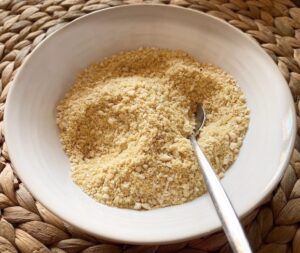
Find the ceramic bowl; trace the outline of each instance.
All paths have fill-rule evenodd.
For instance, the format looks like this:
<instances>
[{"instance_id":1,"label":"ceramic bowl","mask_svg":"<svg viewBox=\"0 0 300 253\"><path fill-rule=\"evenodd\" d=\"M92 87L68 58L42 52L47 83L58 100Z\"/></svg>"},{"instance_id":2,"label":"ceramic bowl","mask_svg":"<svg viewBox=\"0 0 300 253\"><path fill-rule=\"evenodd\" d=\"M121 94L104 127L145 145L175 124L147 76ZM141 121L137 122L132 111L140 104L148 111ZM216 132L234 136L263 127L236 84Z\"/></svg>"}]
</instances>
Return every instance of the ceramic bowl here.
<instances>
[{"instance_id":1,"label":"ceramic bowl","mask_svg":"<svg viewBox=\"0 0 300 253\"><path fill-rule=\"evenodd\" d=\"M189 239L207 234L220 229L220 223L210 198L207 194L191 202L180 205L148 211L137 211L110 207L98 203L84 193L71 181L69 161L61 146L55 120L56 105L73 83L77 73L90 64L120 51L134 49L143 46L151 46L184 50L200 61L216 64L234 76L245 95L250 109L250 125L238 159L227 172L222 182L239 216L243 216L256 207L278 182L288 162L293 146L295 135L295 115L292 98L287 84L272 60L260 47L256 42L233 27L218 19L196 11L175 7L156 5L136 5L103 10L90 14L71 23L50 36L34 50L18 72L8 96L5 112L5 124L6 140L11 160L20 178L38 201L65 221L93 235L112 240L133 243L168 243Z\"/></svg>"}]
</instances>

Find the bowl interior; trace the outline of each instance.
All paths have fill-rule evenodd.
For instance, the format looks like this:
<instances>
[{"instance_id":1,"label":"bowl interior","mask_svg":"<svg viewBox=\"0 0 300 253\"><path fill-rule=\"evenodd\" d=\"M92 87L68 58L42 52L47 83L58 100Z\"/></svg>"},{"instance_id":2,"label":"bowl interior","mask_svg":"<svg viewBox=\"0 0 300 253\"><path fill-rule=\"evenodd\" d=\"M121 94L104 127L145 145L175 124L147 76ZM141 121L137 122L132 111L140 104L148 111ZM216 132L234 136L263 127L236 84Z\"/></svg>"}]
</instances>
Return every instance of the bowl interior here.
<instances>
[{"instance_id":1,"label":"bowl interior","mask_svg":"<svg viewBox=\"0 0 300 253\"><path fill-rule=\"evenodd\" d=\"M288 160L292 148L295 132L295 121L292 99L286 84L276 66L257 44L237 30L221 21L198 12L174 7L160 6L141 6L137 5L111 9L91 14L72 23L46 39L31 55L18 74L9 95L5 115L5 124L6 138L11 158L19 176L36 198L52 211L68 222L93 234L115 240L136 243L158 243L171 242L190 238L208 233L220 227L220 223L210 199L207 194L191 202L182 205L144 212L114 208L99 204L82 192L72 181L69 176L70 164L60 145L55 119L56 105L73 83L76 73L92 63L122 50L136 49L141 46L151 46L185 50L200 61L213 63L223 68L235 77L246 96L251 113L250 126L238 159L226 174L222 182L238 214L243 215L256 206L278 181Z\"/></svg>"}]
</instances>

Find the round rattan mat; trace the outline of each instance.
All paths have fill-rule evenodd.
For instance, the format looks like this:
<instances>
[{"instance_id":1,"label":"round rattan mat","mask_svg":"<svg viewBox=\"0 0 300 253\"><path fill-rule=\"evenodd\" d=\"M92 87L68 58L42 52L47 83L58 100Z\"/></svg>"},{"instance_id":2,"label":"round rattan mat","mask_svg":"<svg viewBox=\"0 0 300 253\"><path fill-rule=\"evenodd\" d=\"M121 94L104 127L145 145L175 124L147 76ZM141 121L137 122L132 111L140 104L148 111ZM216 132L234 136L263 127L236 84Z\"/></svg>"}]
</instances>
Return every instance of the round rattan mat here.
<instances>
[{"instance_id":1,"label":"round rattan mat","mask_svg":"<svg viewBox=\"0 0 300 253\"><path fill-rule=\"evenodd\" d=\"M3 134L3 113L6 96L15 73L27 56L45 37L70 21L88 13L101 9L125 4L138 3L153 3L172 4L205 12L225 20L256 39L261 46L271 56L286 79L293 94L298 117L298 134L300 123L298 102L300 97L300 8L297 8L297 1L283 0L254 0L250 1L234 0L127 0L48 0L44 1L36 0L0 0L0 121L0 140L1 144L0 171L0 253L9 252L35 253L40 252L55 252L113 253L122 252L131 253L178 252L183 253L226 252L231 251L222 232L207 237L174 245L154 246L142 246L118 245L98 240L81 232L62 221L47 210L31 196L14 172L9 159ZM279 185L261 207L254 211L244 219L245 230L255 252L264 253L300 253L300 151L300 143L298 139L289 165Z\"/></svg>"}]
</instances>

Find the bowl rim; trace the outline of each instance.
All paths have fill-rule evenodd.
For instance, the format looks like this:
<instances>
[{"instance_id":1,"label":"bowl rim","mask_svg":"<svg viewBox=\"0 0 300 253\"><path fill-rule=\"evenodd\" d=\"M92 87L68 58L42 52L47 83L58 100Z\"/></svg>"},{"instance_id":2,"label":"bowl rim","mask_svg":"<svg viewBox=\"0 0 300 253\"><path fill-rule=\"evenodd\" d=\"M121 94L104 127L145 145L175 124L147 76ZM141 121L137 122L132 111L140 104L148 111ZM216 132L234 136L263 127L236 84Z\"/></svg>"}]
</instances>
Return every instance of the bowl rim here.
<instances>
[{"instance_id":1,"label":"bowl rim","mask_svg":"<svg viewBox=\"0 0 300 253\"><path fill-rule=\"evenodd\" d=\"M16 162L17 153L11 152L13 149L13 143L10 143L9 135L14 134L9 129L7 124L12 105L11 97L16 86L14 84L20 81L19 77L33 54L48 41L47 40L60 33L84 19L86 19L93 15L98 15L103 12L113 12L118 9L133 8L156 8L179 9L182 11L193 13L207 18L236 31L237 32L246 39L262 53L271 59L269 56L252 37L248 36L243 32L237 28L225 21L209 14L192 9L173 5L151 4L145 4L134 4L110 7L92 12L76 19L61 27L47 37L40 43L36 46L22 64L19 70L18 70L10 88L6 99L4 113L4 130L5 140L9 154L11 163L17 174L32 196L37 200L46 208L62 220L83 231L96 237L106 239L115 242L119 242L135 244L142 244L146 245L153 244L162 244L178 242L194 239L218 231L221 227L221 223L206 231L206 233L198 233L190 234L184 237L178 237L170 235L168 241L163 241L158 239L149 241L130 239L114 238L106 234L104 230L101 235L86 227L84 229L78 221L76 224L65 215L58 215L58 211L54 210L49 203L46 203L40 198L38 193L31 190L31 186L26 183L23 179L21 166L23 164ZM283 79L286 84L283 88L288 90L289 96L288 100L293 113L292 116L292 120L291 141L288 143L287 152L281 164L268 185L266 185L264 192L260 195L256 199L248 210L237 214L240 218L245 216L259 206L271 192L279 182L289 163L290 158L292 154L295 142L297 129L296 120L296 112L292 95L287 83L285 79ZM270 61L277 69L278 68L274 61Z\"/></svg>"}]
</instances>

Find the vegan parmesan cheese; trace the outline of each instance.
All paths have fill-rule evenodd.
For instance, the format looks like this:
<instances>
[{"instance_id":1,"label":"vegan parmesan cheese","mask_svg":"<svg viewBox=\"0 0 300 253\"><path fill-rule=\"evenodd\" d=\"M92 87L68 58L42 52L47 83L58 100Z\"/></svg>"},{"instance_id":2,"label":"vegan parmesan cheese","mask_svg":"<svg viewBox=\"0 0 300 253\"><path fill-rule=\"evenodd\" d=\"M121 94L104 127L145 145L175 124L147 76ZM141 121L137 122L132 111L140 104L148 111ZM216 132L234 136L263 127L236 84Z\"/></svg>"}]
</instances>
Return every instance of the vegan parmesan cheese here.
<instances>
[{"instance_id":1,"label":"vegan parmesan cheese","mask_svg":"<svg viewBox=\"0 0 300 253\"><path fill-rule=\"evenodd\" d=\"M249 124L249 113L244 96L233 77L214 65L200 63L185 52L154 48L142 48L137 50L119 53L90 66L80 73L74 84L57 106L57 122L63 147L70 160L72 180L87 194L101 203L111 206L134 209L152 209L185 203L198 197L206 191L203 179L189 140L195 126L195 115L197 104L201 104L205 108L207 119L197 140L220 178L237 157Z\"/></svg>"}]
</instances>

